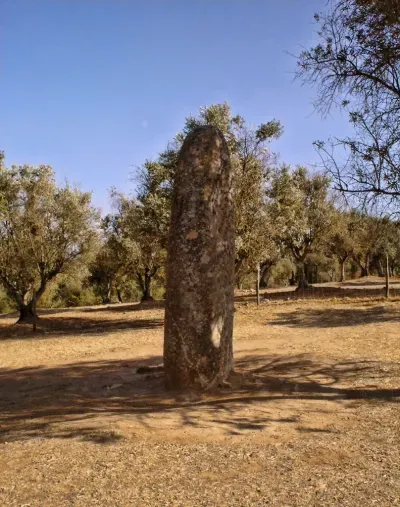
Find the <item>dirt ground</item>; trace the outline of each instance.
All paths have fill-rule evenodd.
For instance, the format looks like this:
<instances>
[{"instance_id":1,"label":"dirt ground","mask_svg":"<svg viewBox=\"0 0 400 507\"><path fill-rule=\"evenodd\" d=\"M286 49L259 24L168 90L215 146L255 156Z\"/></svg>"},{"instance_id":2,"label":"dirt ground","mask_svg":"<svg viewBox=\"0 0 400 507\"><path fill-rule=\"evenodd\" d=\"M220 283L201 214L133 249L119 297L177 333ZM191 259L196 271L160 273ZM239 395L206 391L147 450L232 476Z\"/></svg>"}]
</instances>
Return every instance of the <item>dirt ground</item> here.
<instances>
[{"instance_id":1,"label":"dirt ground","mask_svg":"<svg viewBox=\"0 0 400 507\"><path fill-rule=\"evenodd\" d=\"M0 316L0 506L64 506L391 506L400 505L400 362L400 302L368 299L269 301L257 308L253 303L242 303L239 297L235 315L234 349L236 373L226 388L205 395L165 393L161 371L137 372L138 366L161 364L163 325L163 305L118 305L43 312L36 335L31 329L12 325L16 316Z\"/></svg>"}]
</instances>

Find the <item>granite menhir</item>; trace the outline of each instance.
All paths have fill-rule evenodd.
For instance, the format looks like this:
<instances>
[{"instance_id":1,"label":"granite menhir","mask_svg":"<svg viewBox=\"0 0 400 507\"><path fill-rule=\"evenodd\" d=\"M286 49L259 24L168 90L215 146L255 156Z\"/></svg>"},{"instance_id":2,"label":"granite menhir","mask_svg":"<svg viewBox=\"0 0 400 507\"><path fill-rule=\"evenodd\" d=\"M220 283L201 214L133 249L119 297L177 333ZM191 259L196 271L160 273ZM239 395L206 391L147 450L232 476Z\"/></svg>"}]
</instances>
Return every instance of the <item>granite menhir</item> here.
<instances>
[{"instance_id":1,"label":"granite menhir","mask_svg":"<svg viewBox=\"0 0 400 507\"><path fill-rule=\"evenodd\" d=\"M228 146L220 130L212 126L195 128L186 138L180 151L174 185L171 222L168 245L166 307L164 346L164 366L166 387L170 389L208 389L222 383L233 369L233 356L232 343L234 304L234 255L235 251L233 177Z\"/></svg>"}]
</instances>

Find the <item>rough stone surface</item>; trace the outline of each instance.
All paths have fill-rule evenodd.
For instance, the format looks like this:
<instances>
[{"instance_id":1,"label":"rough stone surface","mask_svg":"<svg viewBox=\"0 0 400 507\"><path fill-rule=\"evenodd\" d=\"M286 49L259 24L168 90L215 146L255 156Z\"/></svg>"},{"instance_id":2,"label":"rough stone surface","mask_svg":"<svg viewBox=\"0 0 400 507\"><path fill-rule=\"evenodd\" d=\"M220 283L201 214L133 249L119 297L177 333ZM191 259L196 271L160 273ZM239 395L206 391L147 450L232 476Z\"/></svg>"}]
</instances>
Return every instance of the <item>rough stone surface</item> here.
<instances>
[{"instance_id":1,"label":"rough stone surface","mask_svg":"<svg viewBox=\"0 0 400 507\"><path fill-rule=\"evenodd\" d=\"M164 362L166 386L171 389L193 388L204 389L217 385L227 377L233 366L232 339L233 326L234 254L234 223L233 178L228 147L222 133L216 127L206 126L194 130L186 139L181 149L175 182L168 250L165 333L164 342Z\"/></svg>"}]
</instances>

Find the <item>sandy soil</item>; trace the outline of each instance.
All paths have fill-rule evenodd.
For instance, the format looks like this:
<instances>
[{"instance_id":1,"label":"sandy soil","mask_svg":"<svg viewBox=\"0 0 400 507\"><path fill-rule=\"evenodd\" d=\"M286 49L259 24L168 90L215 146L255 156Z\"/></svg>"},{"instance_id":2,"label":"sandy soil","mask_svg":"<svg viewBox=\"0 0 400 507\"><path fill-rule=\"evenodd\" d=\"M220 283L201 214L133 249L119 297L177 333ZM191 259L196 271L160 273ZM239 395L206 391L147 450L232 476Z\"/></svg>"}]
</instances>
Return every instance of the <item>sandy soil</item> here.
<instances>
[{"instance_id":1,"label":"sandy soil","mask_svg":"<svg viewBox=\"0 0 400 507\"><path fill-rule=\"evenodd\" d=\"M260 306L239 302L235 316L235 372L228 387L205 395L165 393L161 371L138 374L138 365L156 366L161 363L163 312L162 306L125 305L45 312L35 335L30 328L10 327L15 318L0 316L0 505L9 506L267 506L392 506L400 504L400 420L399 416L400 382L400 302L349 300L274 301Z\"/></svg>"}]
</instances>

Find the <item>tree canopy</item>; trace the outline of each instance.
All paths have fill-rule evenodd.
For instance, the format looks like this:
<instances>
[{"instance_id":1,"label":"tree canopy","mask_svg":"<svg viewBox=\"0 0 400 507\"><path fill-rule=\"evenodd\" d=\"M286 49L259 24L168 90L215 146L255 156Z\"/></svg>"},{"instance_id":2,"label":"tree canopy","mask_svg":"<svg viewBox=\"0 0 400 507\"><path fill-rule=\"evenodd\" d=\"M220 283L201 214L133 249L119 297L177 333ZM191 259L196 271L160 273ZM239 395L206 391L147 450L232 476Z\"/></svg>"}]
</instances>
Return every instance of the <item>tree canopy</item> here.
<instances>
[{"instance_id":1,"label":"tree canopy","mask_svg":"<svg viewBox=\"0 0 400 507\"><path fill-rule=\"evenodd\" d=\"M399 226L396 221L367 215L338 203L331 192L329 174L278 164L277 157L270 149L270 143L282 135L283 128L276 119L254 127L239 115L233 115L228 104L224 103L201 108L198 114L187 118L182 130L154 160L147 160L134 173L135 190L130 196L112 188L111 195L112 211L99 222L99 213L92 207L90 194L68 184L57 185L52 167L46 166L26 166L5 167L4 156L0 154L0 283L20 312L21 320L36 318L36 304L39 299L46 305L69 305L103 303L135 299L151 300L153 296L160 297L164 293L167 237L170 224L171 199L178 153L184 138L194 127L211 124L221 129L228 142L235 177L234 192L236 210L235 223L235 273L237 286L253 279L259 266L264 287L268 282L297 284L302 290L315 281L315 272L326 281L338 278L343 281L351 273L360 273L363 277L373 272L381 274L388 255L392 275L400 268Z\"/></svg>"},{"instance_id":2,"label":"tree canopy","mask_svg":"<svg viewBox=\"0 0 400 507\"><path fill-rule=\"evenodd\" d=\"M400 197L400 5L394 0L331 0L326 12L314 15L318 26L318 44L302 52L298 60L298 77L305 83L316 85L318 92L315 105L322 114L328 113L333 106L339 106L348 112L350 121L354 128L354 136L315 142L324 166L332 176L336 188L345 193L359 197L366 201L379 198L391 203Z\"/></svg>"},{"instance_id":3,"label":"tree canopy","mask_svg":"<svg viewBox=\"0 0 400 507\"><path fill-rule=\"evenodd\" d=\"M270 214L271 219L276 225L276 238L290 254L297 265L299 288L306 288L308 284L306 274L304 270L306 258L318 248L321 248L332 223L334 209L332 203L328 198L329 181L326 176L318 174L310 175L306 168L300 166L292 170L288 166L283 166L274 173L268 193Z\"/></svg>"},{"instance_id":4,"label":"tree canopy","mask_svg":"<svg viewBox=\"0 0 400 507\"><path fill-rule=\"evenodd\" d=\"M0 279L10 297L15 300L19 308L21 320L36 317L36 302L41 297L50 281L73 263L86 261L92 250L97 238L98 213L91 205L91 194L69 185L57 186L52 168L44 165L36 167L26 165L7 168L2 165L0 169L0 193L1 197L0 220Z\"/></svg>"}]
</instances>

